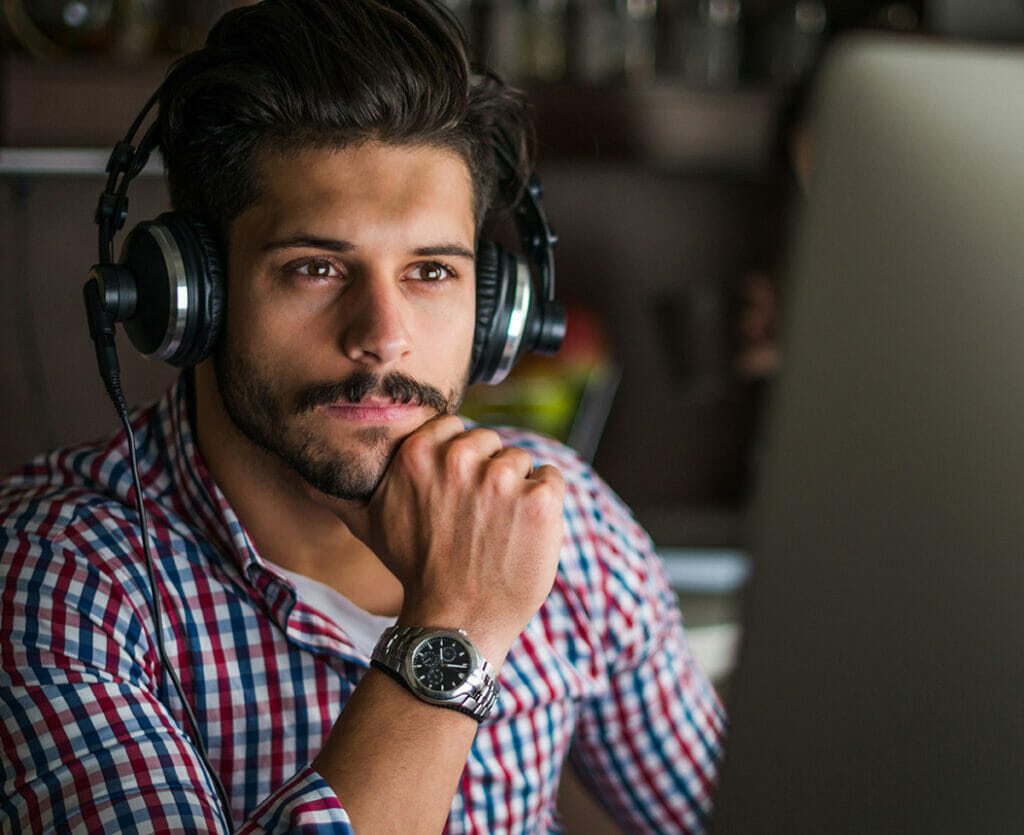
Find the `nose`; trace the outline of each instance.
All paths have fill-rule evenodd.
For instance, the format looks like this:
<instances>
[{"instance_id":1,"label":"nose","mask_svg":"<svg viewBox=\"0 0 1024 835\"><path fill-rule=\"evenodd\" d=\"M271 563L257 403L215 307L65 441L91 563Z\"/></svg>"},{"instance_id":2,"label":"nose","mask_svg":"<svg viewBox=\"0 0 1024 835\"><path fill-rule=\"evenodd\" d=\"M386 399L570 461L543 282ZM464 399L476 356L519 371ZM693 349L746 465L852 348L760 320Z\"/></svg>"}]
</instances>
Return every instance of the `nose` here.
<instances>
[{"instance_id":1,"label":"nose","mask_svg":"<svg viewBox=\"0 0 1024 835\"><path fill-rule=\"evenodd\" d=\"M406 315L401 290L392 282L370 276L366 276L352 284L339 300L342 316L342 324L339 336L341 348L346 357L354 362L370 365L388 365L406 356L412 349L411 335L405 319Z\"/></svg>"}]
</instances>

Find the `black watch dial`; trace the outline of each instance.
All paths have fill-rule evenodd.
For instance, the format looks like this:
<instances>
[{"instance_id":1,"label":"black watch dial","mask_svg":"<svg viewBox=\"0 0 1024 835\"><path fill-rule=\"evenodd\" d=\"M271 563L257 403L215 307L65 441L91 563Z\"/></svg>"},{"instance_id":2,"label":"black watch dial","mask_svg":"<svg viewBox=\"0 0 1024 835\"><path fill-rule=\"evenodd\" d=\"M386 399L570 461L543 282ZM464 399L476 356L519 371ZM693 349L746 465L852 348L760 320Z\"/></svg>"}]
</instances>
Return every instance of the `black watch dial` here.
<instances>
[{"instance_id":1,"label":"black watch dial","mask_svg":"<svg viewBox=\"0 0 1024 835\"><path fill-rule=\"evenodd\" d=\"M415 650L412 660L412 671L420 685L432 691L443 692L454 690L465 681L469 674L472 661L468 650L462 643L448 636L436 635L425 639Z\"/></svg>"}]
</instances>

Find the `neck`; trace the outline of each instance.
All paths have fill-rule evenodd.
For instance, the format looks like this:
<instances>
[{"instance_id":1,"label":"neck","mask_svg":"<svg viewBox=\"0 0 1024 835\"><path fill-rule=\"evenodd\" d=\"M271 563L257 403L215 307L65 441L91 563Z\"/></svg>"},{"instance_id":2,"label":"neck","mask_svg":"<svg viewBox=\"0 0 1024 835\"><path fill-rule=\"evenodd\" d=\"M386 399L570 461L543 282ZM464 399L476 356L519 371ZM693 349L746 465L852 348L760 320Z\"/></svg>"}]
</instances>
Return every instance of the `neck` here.
<instances>
[{"instance_id":1,"label":"neck","mask_svg":"<svg viewBox=\"0 0 1024 835\"><path fill-rule=\"evenodd\" d=\"M195 368L195 439L205 465L237 515L263 559L334 588L364 610L383 615L397 615L402 600L400 583L369 549L358 540L331 509L331 500L309 485L282 460L253 443L239 431L225 410L216 385L211 359Z\"/></svg>"}]
</instances>

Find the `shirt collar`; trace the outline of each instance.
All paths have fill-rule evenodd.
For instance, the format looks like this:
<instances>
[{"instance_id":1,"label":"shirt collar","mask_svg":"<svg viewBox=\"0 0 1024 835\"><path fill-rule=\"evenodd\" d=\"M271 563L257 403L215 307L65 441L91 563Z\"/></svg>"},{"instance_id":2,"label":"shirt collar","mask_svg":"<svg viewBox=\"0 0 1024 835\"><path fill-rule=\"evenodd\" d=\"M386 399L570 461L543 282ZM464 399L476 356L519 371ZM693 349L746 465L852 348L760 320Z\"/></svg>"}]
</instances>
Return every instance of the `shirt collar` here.
<instances>
[{"instance_id":1,"label":"shirt collar","mask_svg":"<svg viewBox=\"0 0 1024 835\"><path fill-rule=\"evenodd\" d=\"M298 595L293 584L261 558L253 541L206 467L198 448L194 429L195 401L192 369L185 369L158 404L158 424L163 435L163 447L167 450L172 481L186 518L228 563L226 567L231 573L237 572L245 583L267 607L270 614L292 639L319 650L350 655L355 651L347 635L333 623L327 629L322 616L304 605L296 607Z\"/></svg>"}]
</instances>

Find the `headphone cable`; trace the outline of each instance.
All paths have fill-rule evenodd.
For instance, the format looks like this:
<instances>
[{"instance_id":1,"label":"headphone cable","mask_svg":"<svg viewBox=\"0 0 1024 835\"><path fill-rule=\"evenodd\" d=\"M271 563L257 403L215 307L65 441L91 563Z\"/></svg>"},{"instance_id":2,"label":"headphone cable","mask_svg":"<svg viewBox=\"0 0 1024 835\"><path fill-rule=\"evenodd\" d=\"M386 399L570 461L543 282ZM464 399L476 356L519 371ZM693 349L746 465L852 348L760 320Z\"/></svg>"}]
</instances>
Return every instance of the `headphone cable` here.
<instances>
[{"instance_id":1,"label":"headphone cable","mask_svg":"<svg viewBox=\"0 0 1024 835\"><path fill-rule=\"evenodd\" d=\"M137 513L139 518L144 560L152 599L152 608L158 655L162 675L169 677L181 703L191 731L191 738L216 790L224 817L230 826L232 822L230 802L224 787L209 758L198 721L175 671L168 658L164 642L162 609L153 556L139 468L135 437L121 383L112 318L103 308L98 281L92 277L83 288L91 335L95 344L99 370L104 386L121 422L127 440Z\"/></svg>"},{"instance_id":2,"label":"headphone cable","mask_svg":"<svg viewBox=\"0 0 1024 835\"><path fill-rule=\"evenodd\" d=\"M192 733L192 739L216 789L223 812L230 825L231 821L229 800L225 789L209 758L196 716L186 696L182 685L166 654L163 635L162 611L148 527L148 523L137 460L137 454L134 434L127 410L115 403L127 438L136 503L140 522L145 564L152 597L153 618L155 625L158 656L164 673L170 680L181 702Z\"/></svg>"}]
</instances>

